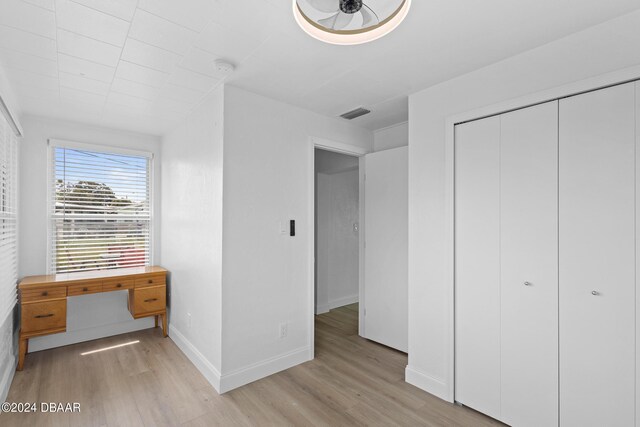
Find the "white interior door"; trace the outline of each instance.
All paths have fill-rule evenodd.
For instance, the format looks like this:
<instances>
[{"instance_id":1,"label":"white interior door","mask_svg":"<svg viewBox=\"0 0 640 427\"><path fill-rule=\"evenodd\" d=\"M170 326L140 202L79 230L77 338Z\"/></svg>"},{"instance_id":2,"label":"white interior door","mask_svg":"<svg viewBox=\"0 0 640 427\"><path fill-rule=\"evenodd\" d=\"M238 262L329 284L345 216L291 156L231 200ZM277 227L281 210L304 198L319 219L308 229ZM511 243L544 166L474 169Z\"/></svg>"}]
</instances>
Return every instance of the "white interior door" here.
<instances>
[{"instance_id":1,"label":"white interior door","mask_svg":"<svg viewBox=\"0 0 640 427\"><path fill-rule=\"evenodd\" d=\"M635 97L634 84L626 84L560 100L559 196L560 368L560 424L564 426L630 426L635 424L635 279L636 266L635 251Z\"/></svg>"},{"instance_id":2,"label":"white interior door","mask_svg":"<svg viewBox=\"0 0 640 427\"><path fill-rule=\"evenodd\" d=\"M500 164L500 228L501 351L501 420L512 426L553 426L558 424L558 189L558 102L556 101L501 115Z\"/></svg>"},{"instance_id":3,"label":"white interior door","mask_svg":"<svg viewBox=\"0 0 640 427\"><path fill-rule=\"evenodd\" d=\"M455 312L455 400L495 418L500 418L500 193L500 117L496 116L456 126L455 137Z\"/></svg>"},{"instance_id":4,"label":"white interior door","mask_svg":"<svg viewBox=\"0 0 640 427\"><path fill-rule=\"evenodd\" d=\"M364 311L364 337L402 351L408 351L408 206L408 146L365 155L365 179L364 216L365 220L364 275L364 303L360 309Z\"/></svg>"}]
</instances>

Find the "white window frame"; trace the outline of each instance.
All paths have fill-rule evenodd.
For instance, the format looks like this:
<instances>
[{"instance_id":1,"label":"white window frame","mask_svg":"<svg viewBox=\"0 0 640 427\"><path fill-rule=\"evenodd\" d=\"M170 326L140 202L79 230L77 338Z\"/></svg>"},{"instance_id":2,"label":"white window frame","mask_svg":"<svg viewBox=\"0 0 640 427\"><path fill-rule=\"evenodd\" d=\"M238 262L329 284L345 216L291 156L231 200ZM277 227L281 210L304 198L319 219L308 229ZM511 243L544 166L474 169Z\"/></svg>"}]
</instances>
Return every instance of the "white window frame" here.
<instances>
[{"instance_id":1,"label":"white window frame","mask_svg":"<svg viewBox=\"0 0 640 427\"><path fill-rule=\"evenodd\" d=\"M155 253L154 247L156 226L155 221L154 204L155 179L154 168L154 154L148 151L136 150L121 147L50 138L48 138L46 191L47 195L47 245L46 268L47 274L57 274L52 270L54 254L52 242L54 231L52 226L53 222L52 213L50 209L53 203L51 190L55 173L55 168L53 163L55 148L67 148L114 154L138 156L149 158L149 169L148 173L149 187L149 261L150 265L154 265Z\"/></svg>"},{"instance_id":2,"label":"white window frame","mask_svg":"<svg viewBox=\"0 0 640 427\"><path fill-rule=\"evenodd\" d=\"M14 235L15 239L14 246L14 251L15 263L13 264L14 270L10 272L11 276L16 280L13 284L13 292L10 297L13 299L6 306L8 309L5 313L5 301L0 301L0 326L9 318L13 312L18 299L17 296L17 280L19 276L19 231L20 223L19 200L19 181L20 167L19 162L20 158L18 138L22 135L19 127L6 107L0 96L0 120L5 121L8 131L12 133L14 138L13 142L8 144L15 144L13 148L15 152L14 164L9 163L10 183L14 185L10 190L14 190L9 195L9 206L11 210L7 213L0 213L4 218L13 219L14 223ZM0 296L5 297L5 293L6 289L0 289ZM10 169L13 165L14 169Z\"/></svg>"}]
</instances>

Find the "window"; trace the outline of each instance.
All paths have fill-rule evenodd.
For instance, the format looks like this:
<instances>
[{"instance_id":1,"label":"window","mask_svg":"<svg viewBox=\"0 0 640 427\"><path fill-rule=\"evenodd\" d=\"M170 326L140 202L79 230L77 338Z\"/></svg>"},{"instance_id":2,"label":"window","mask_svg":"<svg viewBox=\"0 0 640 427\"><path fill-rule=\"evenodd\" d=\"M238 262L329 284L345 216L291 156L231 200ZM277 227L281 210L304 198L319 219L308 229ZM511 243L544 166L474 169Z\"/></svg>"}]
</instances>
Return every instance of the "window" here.
<instances>
[{"instance_id":1,"label":"window","mask_svg":"<svg viewBox=\"0 0 640 427\"><path fill-rule=\"evenodd\" d=\"M52 172L50 178L50 272L55 274L84 271L144 266L151 264L151 228L150 177L151 155L121 151L113 152L104 151L99 147L91 147L79 144L51 141Z\"/></svg>"},{"instance_id":2,"label":"window","mask_svg":"<svg viewBox=\"0 0 640 427\"><path fill-rule=\"evenodd\" d=\"M17 271L17 148L17 138L2 114L0 112L0 324L4 323L8 315L12 312L17 300L16 295Z\"/></svg>"}]
</instances>

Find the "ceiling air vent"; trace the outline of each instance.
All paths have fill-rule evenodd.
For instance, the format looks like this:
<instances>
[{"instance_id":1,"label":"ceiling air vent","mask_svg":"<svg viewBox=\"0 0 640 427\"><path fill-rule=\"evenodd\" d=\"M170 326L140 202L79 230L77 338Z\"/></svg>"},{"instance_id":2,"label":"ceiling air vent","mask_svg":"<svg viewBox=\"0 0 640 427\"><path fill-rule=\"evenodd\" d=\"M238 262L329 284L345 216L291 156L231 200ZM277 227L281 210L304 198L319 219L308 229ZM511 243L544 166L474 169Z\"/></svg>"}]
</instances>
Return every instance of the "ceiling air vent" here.
<instances>
[{"instance_id":1,"label":"ceiling air vent","mask_svg":"<svg viewBox=\"0 0 640 427\"><path fill-rule=\"evenodd\" d=\"M341 117L348 120L352 120L367 114L371 112L371 111L364 108L358 108L351 111L345 113L339 116Z\"/></svg>"}]
</instances>

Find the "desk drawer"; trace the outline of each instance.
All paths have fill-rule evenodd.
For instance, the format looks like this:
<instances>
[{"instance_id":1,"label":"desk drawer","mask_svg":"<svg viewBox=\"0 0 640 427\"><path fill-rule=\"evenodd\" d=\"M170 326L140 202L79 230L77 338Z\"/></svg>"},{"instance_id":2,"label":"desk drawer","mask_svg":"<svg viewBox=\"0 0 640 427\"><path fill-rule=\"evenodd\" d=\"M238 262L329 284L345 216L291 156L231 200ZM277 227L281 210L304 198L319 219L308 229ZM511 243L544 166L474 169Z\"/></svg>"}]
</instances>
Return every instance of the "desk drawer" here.
<instances>
[{"instance_id":1,"label":"desk drawer","mask_svg":"<svg viewBox=\"0 0 640 427\"><path fill-rule=\"evenodd\" d=\"M55 299L66 298L67 288L63 286L61 287L49 288L45 288L30 290L21 290L21 300L23 303L30 302Z\"/></svg>"},{"instance_id":2,"label":"desk drawer","mask_svg":"<svg viewBox=\"0 0 640 427\"><path fill-rule=\"evenodd\" d=\"M22 333L26 333L50 330L58 330L66 328L66 299L32 303L22 305L21 324L21 329Z\"/></svg>"},{"instance_id":3,"label":"desk drawer","mask_svg":"<svg viewBox=\"0 0 640 427\"><path fill-rule=\"evenodd\" d=\"M165 310L166 306L166 286L162 285L163 286L157 286L141 288L137 288L129 292L133 292L133 302L132 300L133 310L132 314L136 317L142 316L146 313L151 313Z\"/></svg>"},{"instance_id":4,"label":"desk drawer","mask_svg":"<svg viewBox=\"0 0 640 427\"><path fill-rule=\"evenodd\" d=\"M67 296L75 296L96 293L102 292L102 283L93 282L93 283L82 284L70 285L68 287Z\"/></svg>"},{"instance_id":5,"label":"desk drawer","mask_svg":"<svg viewBox=\"0 0 640 427\"><path fill-rule=\"evenodd\" d=\"M159 275L155 275L149 276L142 278L135 279L135 288L144 287L148 287L162 285L166 285L166 279L164 273Z\"/></svg>"},{"instance_id":6,"label":"desk drawer","mask_svg":"<svg viewBox=\"0 0 640 427\"><path fill-rule=\"evenodd\" d=\"M105 292L115 291L128 289L132 289L134 286L134 279L123 279L121 280L111 280L103 281L102 286L102 291Z\"/></svg>"}]
</instances>

